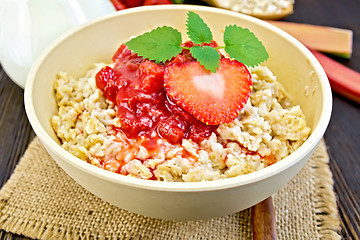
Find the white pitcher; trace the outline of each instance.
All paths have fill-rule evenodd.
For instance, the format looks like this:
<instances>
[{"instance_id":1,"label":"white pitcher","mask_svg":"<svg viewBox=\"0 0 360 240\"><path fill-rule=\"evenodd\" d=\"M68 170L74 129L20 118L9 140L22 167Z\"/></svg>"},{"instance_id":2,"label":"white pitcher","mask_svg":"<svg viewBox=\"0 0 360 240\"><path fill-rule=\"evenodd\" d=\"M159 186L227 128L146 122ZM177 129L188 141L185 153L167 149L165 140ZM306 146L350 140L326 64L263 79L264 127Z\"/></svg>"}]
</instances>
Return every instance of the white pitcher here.
<instances>
[{"instance_id":1,"label":"white pitcher","mask_svg":"<svg viewBox=\"0 0 360 240\"><path fill-rule=\"evenodd\" d=\"M65 31L73 27L84 23L90 20L116 11L110 0L0 0L0 62L5 71L16 84L23 88L25 84L28 73L34 61L46 46Z\"/></svg>"}]
</instances>

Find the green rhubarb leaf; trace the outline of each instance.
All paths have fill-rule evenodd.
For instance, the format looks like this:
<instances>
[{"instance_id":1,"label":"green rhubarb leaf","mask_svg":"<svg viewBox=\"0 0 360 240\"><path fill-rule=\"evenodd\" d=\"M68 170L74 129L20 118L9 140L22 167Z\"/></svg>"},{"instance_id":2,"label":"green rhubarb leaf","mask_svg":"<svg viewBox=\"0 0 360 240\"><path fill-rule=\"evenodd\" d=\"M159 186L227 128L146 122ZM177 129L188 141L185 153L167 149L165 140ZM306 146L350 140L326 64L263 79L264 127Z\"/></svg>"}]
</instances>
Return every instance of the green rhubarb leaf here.
<instances>
[{"instance_id":1,"label":"green rhubarb leaf","mask_svg":"<svg viewBox=\"0 0 360 240\"><path fill-rule=\"evenodd\" d=\"M187 33L190 39L196 44L206 43L210 43L213 39L212 33L210 29L207 25L199 15L191 11L189 11L187 15L188 15L187 22L186 27L187 25Z\"/></svg>"},{"instance_id":2,"label":"green rhubarb leaf","mask_svg":"<svg viewBox=\"0 0 360 240\"><path fill-rule=\"evenodd\" d=\"M190 52L194 58L196 58L198 62L202 65L208 70L213 71L211 72L216 72L216 71L220 64L220 60L221 56L217 50L209 46L202 46L204 47L198 46L193 46L190 50Z\"/></svg>"},{"instance_id":3,"label":"green rhubarb leaf","mask_svg":"<svg viewBox=\"0 0 360 240\"><path fill-rule=\"evenodd\" d=\"M177 30L171 27L163 26L164 27L159 27L149 32L143 34L137 37L133 38L124 44L131 50L141 56L150 60L153 60L157 63L167 61L178 54L183 50L180 46L182 42L182 38L181 33Z\"/></svg>"},{"instance_id":4,"label":"green rhubarb leaf","mask_svg":"<svg viewBox=\"0 0 360 240\"><path fill-rule=\"evenodd\" d=\"M268 59L268 54L265 48L259 39L251 32L247 29L242 28L235 25L230 25L225 28L224 37L223 35L225 46L225 51L229 54L231 58L234 58L239 61L249 66L255 66Z\"/></svg>"}]
</instances>

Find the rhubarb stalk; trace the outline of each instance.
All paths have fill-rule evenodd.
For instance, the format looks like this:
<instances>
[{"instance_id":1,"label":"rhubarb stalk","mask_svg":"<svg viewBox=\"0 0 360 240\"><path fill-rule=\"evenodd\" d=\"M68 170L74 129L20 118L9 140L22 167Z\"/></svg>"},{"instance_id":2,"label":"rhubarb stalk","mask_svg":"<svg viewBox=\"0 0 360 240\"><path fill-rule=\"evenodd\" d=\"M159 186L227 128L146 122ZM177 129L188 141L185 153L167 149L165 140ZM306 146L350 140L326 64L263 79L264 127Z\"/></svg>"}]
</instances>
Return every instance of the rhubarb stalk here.
<instances>
[{"instance_id":1,"label":"rhubarb stalk","mask_svg":"<svg viewBox=\"0 0 360 240\"><path fill-rule=\"evenodd\" d=\"M360 73L355 71L336 61L330 58L323 54L313 50L310 50L320 63L324 69L326 73L333 91L334 91L360 104Z\"/></svg>"},{"instance_id":2,"label":"rhubarb stalk","mask_svg":"<svg viewBox=\"0 0 360 240\"><path fill-rule=\"evenodd\" d=\"M346 58L350 58L352 53L353 37L353 33L351 30L329 27L289 22L271 21L267 21L285 31L294 37L308 47L315 50L332 54L342 57Z\"/></svg>"}]
</instances>

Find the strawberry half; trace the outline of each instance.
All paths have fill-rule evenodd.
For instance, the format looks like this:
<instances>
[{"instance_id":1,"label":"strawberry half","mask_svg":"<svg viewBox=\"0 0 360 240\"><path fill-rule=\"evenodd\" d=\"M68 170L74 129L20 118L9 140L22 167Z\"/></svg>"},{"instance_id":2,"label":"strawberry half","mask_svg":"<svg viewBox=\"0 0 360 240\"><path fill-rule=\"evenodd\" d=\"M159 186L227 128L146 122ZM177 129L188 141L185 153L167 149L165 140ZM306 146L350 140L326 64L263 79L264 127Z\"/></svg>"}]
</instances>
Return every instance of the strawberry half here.
<instances>
[{"instance_id":1,"label":"strawberry half","mask_svg":"<svg viewBox=\"0 0 360 240\"><path fill-rule=\"evenodd\" d=\"M141 4L145 6L146 5L155 5L168 4L172 4L172 1L170 0L143 0L145 1Z\"/></svg>"},{"instance_id":2,"label":"strawberry half","mask_svg":"<svg viewBox=\"0 0 360 240\"><path fill-rule=\"evenodd\" d=\"M211 125L217 125L231 122L236 118L248 99L250 94L252 85L251 76L246 66L239 61L222 58L220 61L220 65L215 74L207 70L196 61L183 63L178 63L172 64L166 67L164 75L164 86L169 97L185 110L193 114L196 118L205 123Z\"/></svg>"}]
</instances>

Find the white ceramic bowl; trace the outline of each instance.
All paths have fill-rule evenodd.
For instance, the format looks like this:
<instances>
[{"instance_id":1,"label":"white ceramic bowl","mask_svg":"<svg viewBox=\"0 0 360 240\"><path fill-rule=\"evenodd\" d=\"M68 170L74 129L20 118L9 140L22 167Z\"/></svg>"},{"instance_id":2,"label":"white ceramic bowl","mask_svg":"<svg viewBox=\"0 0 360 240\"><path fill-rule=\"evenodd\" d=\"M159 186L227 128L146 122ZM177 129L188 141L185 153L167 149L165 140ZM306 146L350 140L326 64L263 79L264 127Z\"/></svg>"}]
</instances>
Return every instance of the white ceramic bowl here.
<instances>
[{"instance_id":1,"label":"white ceramic bowl","mask_svg":"<svg viewBox=\"0 0 360 240\"><path fill-rule=\"evenodd\" d=\"M126 210L155 218L179 220L200 219L224 216L248 208L273 194L290 180L306 163L324 134L330 118L332 105L332 95L326 75L314 56L301 44L291 36L266 22L244 15L230 11L206 7L182 5L133 8L122 11L105 17L69 32L53 43L41 55L31 69L25 88L25 106L28 117L37 135L46 149L66 173L85 188L106 201ZM177 28L186 36L185 23L186 15L189 10L199 13L212 30L215 40L222 44L222 30L231 23L251 29L267 48L270 57L266 64L274 73L287 91L293 97L295 105L300 103L312 132L307 141L296 151L281 161L262 170L250 174L223 180L192 183L176 183L145 180L120 175L93 166L77 158L62 148L50 124L50 118L57 112L53 89L56 72L65 71L77 78L82 75L96 62L110 62L113 54L120 44L128 40L131 36L138 35L158 26L169 25Z\"/></svg>"}]
</instances>

